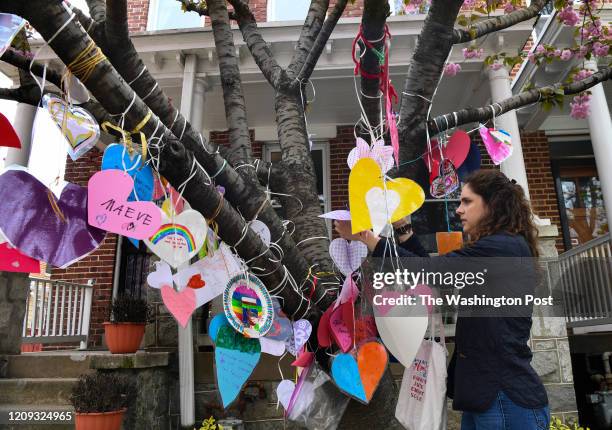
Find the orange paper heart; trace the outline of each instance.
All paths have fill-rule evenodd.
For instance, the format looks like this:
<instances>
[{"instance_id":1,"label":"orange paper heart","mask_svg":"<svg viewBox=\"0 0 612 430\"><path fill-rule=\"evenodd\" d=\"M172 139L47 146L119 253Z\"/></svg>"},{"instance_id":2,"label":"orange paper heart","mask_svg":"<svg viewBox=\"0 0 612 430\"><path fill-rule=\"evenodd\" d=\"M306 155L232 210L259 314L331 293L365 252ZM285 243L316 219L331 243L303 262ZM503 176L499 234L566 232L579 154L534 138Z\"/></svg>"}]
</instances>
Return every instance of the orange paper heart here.
<instances>
[{"instance_id":1,"label":"orange paper heart","mask_svg":"<svg viewBox=\"0 0 612 430\"><path fill-rule=\"evenodd\" d=\"M357 359L359 372L368 402L372 397L377 388L380 381L387 367L388 357L386 350L383 345L378 342L369 342L362 345L358 350Z\"/></svg>"}]
</instances>

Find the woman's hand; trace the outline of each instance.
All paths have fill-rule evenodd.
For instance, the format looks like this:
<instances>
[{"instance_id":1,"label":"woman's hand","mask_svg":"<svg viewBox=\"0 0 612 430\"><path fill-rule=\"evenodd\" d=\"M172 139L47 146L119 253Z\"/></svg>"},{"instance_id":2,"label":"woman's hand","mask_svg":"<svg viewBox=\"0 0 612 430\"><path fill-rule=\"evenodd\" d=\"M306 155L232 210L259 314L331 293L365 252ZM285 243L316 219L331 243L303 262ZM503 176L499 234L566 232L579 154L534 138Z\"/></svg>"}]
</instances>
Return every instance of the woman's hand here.
<instances>
[{"instance_id":1,"label":"woman's hand","mask_svg":"<svg viewBox=\"0 0 612 430\"><path fill-rule=\"evenodd\" d=\"M378 236L374 235L370 230L366 230L362 232L355 234L352 233L352 226L350 221L345 221L335 220L334 224L336 232L345 240L360 241L367 245L368 249L373 252L380 239Z\"/></svg>"}]
</instances>

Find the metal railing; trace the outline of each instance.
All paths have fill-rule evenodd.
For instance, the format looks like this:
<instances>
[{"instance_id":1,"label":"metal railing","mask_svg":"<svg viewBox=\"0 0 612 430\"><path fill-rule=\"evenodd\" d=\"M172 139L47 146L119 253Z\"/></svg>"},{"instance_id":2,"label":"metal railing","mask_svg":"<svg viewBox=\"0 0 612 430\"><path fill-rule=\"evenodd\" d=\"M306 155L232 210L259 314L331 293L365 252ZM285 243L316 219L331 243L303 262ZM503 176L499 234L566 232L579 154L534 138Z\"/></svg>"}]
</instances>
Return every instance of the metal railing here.
<instances>
[{"instance_id":1,"label":"metal railing","mask_svg":"<svg viewBox=\"0 0 612 430\"><path fill-rule=\"evenodd\" d=\"M30 293L27 298L22 335L22 343L39 343L43 344L80 342L80 349L85 349L87 345L92 301L93 286L76 284L60 281L52 281L34 278L30 278Z\"/></svg>"},{"instance_id":2,"label":"metal railing","mask_svg":"<svg viewBox=\"0 0 612 430\"><path fill-rule=\"evenodd\" d=\"M567 326L574 326L600 324L609 324L612 320L612 256L610 235L609 233L570 250L560 255L558 259L561 274L560 279L564 298Z\"/></svg>"}]
</instances>

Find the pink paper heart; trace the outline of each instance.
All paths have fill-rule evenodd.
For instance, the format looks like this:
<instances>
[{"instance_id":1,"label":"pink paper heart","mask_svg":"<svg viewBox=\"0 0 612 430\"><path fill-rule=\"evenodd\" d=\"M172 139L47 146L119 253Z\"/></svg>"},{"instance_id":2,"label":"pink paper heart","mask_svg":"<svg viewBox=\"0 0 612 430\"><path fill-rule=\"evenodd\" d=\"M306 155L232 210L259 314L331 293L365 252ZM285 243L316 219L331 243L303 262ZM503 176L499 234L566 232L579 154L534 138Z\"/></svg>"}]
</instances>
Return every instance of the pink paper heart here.
<instances>
[{"instance_id":1,"label":"pink paper heart","mask_svg":"<svg viewBox=\"0 0 612 430\"><path fill-rule=\"evenodd\" d=\"M352 276L346 276L344 283L335 305L334 304L334 309L340 305L349 302L355 302L355 301L359 294L359 290L356 284L352 278Z\"/></svg>"},{"instance_id":2,"label":"pink paper heart","mask_svg":"<svg viewBox=\"0 0 612 430\"><path fill-rule=\"evenodd\" d=\"M194 290L190 288L186 288L180 292L176 292L173 288L167 285L161 286L161 293L164 304L182 327L185 328L188 322L196 308L196 298Z\"/></svg>"},{"instance_id":3,"label":"pink paper heart","mask_svg":"<svg viewBox=\"0 0 612 430\"><path fill-rule=\"evenodd\" d=\"M332 337L330 329L330 318L333 311L334 313L334 308L330 306L323 314L319 320L319 324L317 330L317 338L319 346L326 348L332 345Z\"/></svg>"},{"instance_id":4,"label":"pink paper heart","mask_svg":"<svg viewBox=\"0 0 612 430\"><path fill-rule=\"evenodd\" d=\"M291 366L298 367L302 367L304 368L310 366L314 360L315 356L313 352L307 351L303 351L305 352L300 353L296 359L291 364Z\"/></svg>"},{"instance_id":5,"label":"pink paper heart","mask_svg":"<svg viewBox=\"0 0 612 430\"><path fill-rule=\"evenodd\" d=\"M161 211L154 203L137 201L127 202L128 198L134 187L134 181L128 174L118 170L111 169L98 172L92 176L88 183L88 223L95 227L139 240L146 239L155 234L161 224Z\"/></svg>"},{"instance_id":6,"label":"pink paper heart","mask_svg":"<svg viewBox=\"0 0 612 430\"><path fill-rule=\"evenodd\" d=\"M495 165L498 165L512 155L512 147L509 136L498 135L498 138L495 137L495 132L501 132L497 130L483 126L480 126L479 131L480 134L486 149Z\"/></svg>"},{"instance_id":7,"label":"pink paper heart","mask_svg":"<svg viewBox=\"0 0 612 430\"><path fill-rule=\"evenodd\" d=\"M329 252L334 262L345 276L349 276L360 267L362 262L367 256L368 251L367 247L364 243L357 241L353 241L349 242L343 239L338 238L333 240L330 245Z\"/></svg>"},{"instance_id":8,"label":"pink paper heart","mask_svg":"<svg viewBox=\"0 0 612 430\"><path fill-rule=\"evenodd\" d=\"M359 160L363 158L372 158L378 163L384 174L393 167L393 156L394 152L393 147L384 145L384 140L380 140L373 143L371 148L365 140L361 138L357 138L356 143L356 147L351 150L348 156L347 162L351 170Z\"/></svg>"},{"instance_id":9,"label":"pink paper heart","mask_svg":"<svg viewBox=\"0 0 612 430\"><path fill-rule=\"evenodd\" d=\"M0 243L0 271L31 273L40 273L40 262L21 253L18 249L13 247L8 243Z\"/></svg>"},{"instance_id":10,"label":"pink paper heart","mask_svg":"<svg viewBox=\"0 0 612 430\"><path fill-rule=\"evenodd\" d=\"M451 136L446 144L442 149L443 154L445 159L450 159L454 166L458 168L465 161L470 149L470 139L469 134L462 130L456 130ZM425 154L424 160L427 166L433 166L436 162L440 163L441 159L440 148L436 147L438 145L438 141L434 139L432 142L433 147L431 153ZM437 170L432 170L432 172L437 174Z\"/></svg>"},{"instance_id":11,"label":"pink paper heart","mask_svg":"<svg viewBox=\"0 0 612 430\"><path fill-rule=\"evenodd\" d=\"M442 163L439 176L432 181L430 188L430 193L433 198L442 198L449 195L459 188L460 184L457 173L451 161L446 159Z\"/></svg>"},{"instance_id":12,"label":"pink paper heart","mask_svg":"<svg viewBox=\"0 0 612 430\"><path fill-rule=\"evenodd\" d=\"M354 321L351 323L353 312L353 303L347 302L339 307L331 313L330 320L330 332L336 344L341 348L344 353L350 350L353 344Z\"/></svg>"}]
</instances>

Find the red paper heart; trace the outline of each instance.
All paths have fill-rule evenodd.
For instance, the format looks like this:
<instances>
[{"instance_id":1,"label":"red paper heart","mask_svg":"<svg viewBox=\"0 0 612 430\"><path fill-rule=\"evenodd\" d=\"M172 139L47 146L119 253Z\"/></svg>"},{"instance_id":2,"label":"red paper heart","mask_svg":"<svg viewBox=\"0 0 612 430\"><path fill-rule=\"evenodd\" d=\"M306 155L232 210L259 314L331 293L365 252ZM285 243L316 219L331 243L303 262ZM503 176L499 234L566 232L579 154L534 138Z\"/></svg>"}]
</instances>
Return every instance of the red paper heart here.
<instances>
[{"instance_id":1,"label":"red paper heart","mask_svg":"<svg viewBox=\"0 0 612 430\"><path fill-rule=\"evenodd\" d=\"M0 112L0 146L16 148L21 149L21 143L19 138L9 120Z\"/></svg>"},{"instance_id":2,"label":"red paper heart","mask_svg":"<svg viewBox=\"0 0 612 430\"><path fill-rule=\"evenodd\" d=\"M457 130L450 137L446 145L442 150L445 159L450 159L454 166L457 168L465 161L470 149L470 138L468 134L462 130ZM433 171L437 177L438 169L435 167L438 166L441 159L440 149L437 147L438 141L434 139L432 142L432 148L431 153L427 153L423 158L427 166L431 166Z\"/></svg>"},{"instance_id":3,"label":"red paper heart","mask_svg":"<svg viewBox=\"0 0 612 430\"><path fill-rule=\"evenodd\" d=\"M6 243L2 243L0 246L0 271L31 273L40 273L40 262L23 254L17 249Z\"/></svg>"},{"instance_id":4,"label":"red paper heart","mask_svg":"<svg viewBox=\"0 0 612 430\"><path fill-rule=\"evenodd\" d=\"M334 310L333 306L330 306L323 314L320 319L317 331L317 338L318 342L321 347L330 347L332 343L332 339L330 331L330 319L331 315Z\"/></svg>"}]
</instances>

